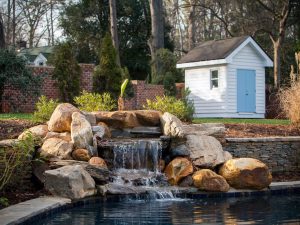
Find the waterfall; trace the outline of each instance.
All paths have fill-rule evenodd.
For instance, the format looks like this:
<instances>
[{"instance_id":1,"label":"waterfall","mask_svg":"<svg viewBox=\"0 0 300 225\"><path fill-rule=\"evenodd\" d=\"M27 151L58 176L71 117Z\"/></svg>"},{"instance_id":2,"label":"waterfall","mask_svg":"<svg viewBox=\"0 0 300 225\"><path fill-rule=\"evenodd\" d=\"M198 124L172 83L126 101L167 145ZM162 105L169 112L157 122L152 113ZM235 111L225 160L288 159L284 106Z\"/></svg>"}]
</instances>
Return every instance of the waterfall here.
<instances>
[{"instance_id":1,"label":"waterfall","mask_svg":"<svg viewBox=\"0 0 300 225\"><path fill-rule=\"evenodd\" d=\"M160 161L162 157L162 143L158 140L139 140L131 142L117 143L113 146L113 150L114 158L113 165L114 169L131 169L153 171L151 172L159 173L160 171L159 164L160 166Z\"/></svg>"},{"instance_id":2,"label":"waterfall","mask_svg":"<svg viewBox=\"0 0 300 225\"><path fill-rule=\"evenodd\" d=\"M106 141L98 142L98 152L100 157L104 158L107 163L109 168L113 171L114 175L111 182L107 185L108 189L106 189L109 193L118 194L134 194L138 200L142 195L146 194L148 200L164 199L164 200L168 199L177 200L176 195L180 191L178 187L169 186L166 176L161 170L161 163L165 149L168 147L165 140L161 138L116 138Z\"/></svg>"}]
</instances>

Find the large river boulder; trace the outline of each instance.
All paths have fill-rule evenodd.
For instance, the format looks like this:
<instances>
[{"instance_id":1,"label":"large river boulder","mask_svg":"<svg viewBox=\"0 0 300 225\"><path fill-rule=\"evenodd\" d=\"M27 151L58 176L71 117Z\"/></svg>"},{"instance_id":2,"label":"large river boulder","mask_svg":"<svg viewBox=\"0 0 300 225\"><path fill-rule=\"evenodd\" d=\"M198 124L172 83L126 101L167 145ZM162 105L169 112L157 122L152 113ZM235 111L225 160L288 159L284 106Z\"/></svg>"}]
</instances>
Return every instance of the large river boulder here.
<instances>
[{"instance_id":1,"label":"large river boulder","mask_svg":"<svg viewBox=\"0 0 300 225\"><path fill-rule=\"evenodd\" d=\"M90 124L86 119L85 116L78 112L74 112L72 115L71 131L71 135L72 141L74 144L74 148L77 149L83 148L84 149L89 149L93 144L93 135L92 128Z\"/></svg>"},{"instance_id":2,"label":"large river boulder","mask_svg":"<svg viewBox=\"0 0 300 225\"><path fill-rule=\"evenodd\" d=\"M219 174L224 177L231 186L238 189L261 189L265 188L269 186L272 180L272 176L267 166L262 162L256 159L250 158L238 158L229 160L223 164L219 171Z\"/></svg>"},{"instance_id":3,"label":"large river boulder","mask_svg":"<svg viewBox=\"0 0 300 225\"><path fill-rule=\"evenodd\" d=\"M230 188L229 184L226 182L225 178L208 169L203 169L194 173L192 177L193 179L194 186L201 190L210 191L223 192L227 192Z\"/></svg>"},{"instance_id":4,"label":"large river boulder","mask_svg":"<svg viewBox=\"0 0 300 225\"><path fill-rule=\"evenodd\" d=\"M45 188L52 194L57 196L64 197L72 199L79 199L96 194L96 190L95 183L93 179L89 174L83 167L79 165L73 166L66 166L53 170L49 170L45 171Z\"/></svg>"},{"instance_id":5,"label":"large river boulder","mask_svg":"<svg viewBox=\"0 0 300 225\"><path fill-rule=\"evenodd\" d=\"M223 151L222 145L220 143L216 138L210 136L202 135L187 135L186 137L187 139L186 144L188 149L190 153L190 157L194 165L201 168L213 168L219 165L232 158L231 154L229 152Z\"/></svg>"},{"instance_id":6,"label":"large river boulder","mask_svg":"<svg viewBox=\"0 0 300 225\"><path fill-rule=\"evenodd\" d=\"M124 111L104 112L106 111L93 112L93 113L96 117L97 123L102 122L103 122L109 126L109 127L118 129L131 128L143 126L159 126L160 124L160 118L161 112L152 110L135 110L131 111Z\"/></svg>"},{"instance_id":7,"label":"large river boulder","mask_svg":"<svg viewBox=\"0 0 300 225\"><path fill-rule=\"evenodd\" d=\"M178 158L173 159L167 166L165 169L165 173L167 177L169 183L173 185L177 185L179 181L191 174L193 173L193 166L191 162L187 159L182 157L178 157Z\"/></svg>"},{"instance_id":8,"label":"large river boulder","mask_svg":"<svg viewBox=\"0 0 300 225\"><path fill-rule=\"evenodd\" d=\"M40 153L40 154L42 157L50 159L50 158L67 159L72 159L71 155L73 148L73 143L57 138L50 138L45 141L44 142L41 148Z\"/></svg>"},{"instance_id":9,"label":"large river boulder","mask_svg":"<svg viewBox=\"0 0 300 225\"><path fill-rule=\"evenodd\" d=\"M51 116L51 117L48 123L48 127L49 131L54 132L70 132L71 130L72 114L75 112L79 112L81 111L71 104L67 103L63 103L58 105Z\"/></svg>"},{"instance_id":10,"label":"large river boulder","mask_svg":"<svg viewBox=\"0 0 300 225\"><path fill-rule=\"evenodd\" d=\"M181 138L184 137L184 133L183 126L182 122L175 116L173 114L166 112L161 116L160 120L162 128L164 135L172 137L177 137Z\"/></svg>"}]
</instances>

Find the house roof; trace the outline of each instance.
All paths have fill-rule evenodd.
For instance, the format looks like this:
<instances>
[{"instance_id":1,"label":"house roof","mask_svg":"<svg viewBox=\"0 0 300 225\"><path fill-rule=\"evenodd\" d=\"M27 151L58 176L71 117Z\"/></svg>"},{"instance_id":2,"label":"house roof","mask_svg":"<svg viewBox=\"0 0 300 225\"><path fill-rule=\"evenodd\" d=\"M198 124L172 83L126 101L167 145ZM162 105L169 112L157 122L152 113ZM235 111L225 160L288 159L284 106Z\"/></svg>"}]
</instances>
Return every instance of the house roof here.
<instances>
[{"instance_id":1,"label":"house roof","mask_svg":"<svg viewBox=\"0 0 300 225\"><path fill-rule=\"evenodd\" d=\"M43 55L47 60L49 57L53 52L54 46L44 46L42 47L29 48L23 49L21 50L18 55L26 57L29 62L33 62L39 54L43 54Z\"/></svg>"},{"instance_id":2,"label":"house roof","mask_svg":"<svg viewBox=\"0 0 300 225\"><path fill-rule=\"evenodd\" d=\"M249 36L243 36L239 37L236 37L228 39L216 40L208 41L200 43L199 45L190 51L177 62L177 68L183 68L196 66L207 65L228 63L232 59L232 55L235 54L240 47L244 47L246 44L251 43L252 45L258 52L266 61L266 66L272 66L273 62L270 58L254 40ZM196 65L197 62L203 62Z\"/></svg>"}]
</instances>

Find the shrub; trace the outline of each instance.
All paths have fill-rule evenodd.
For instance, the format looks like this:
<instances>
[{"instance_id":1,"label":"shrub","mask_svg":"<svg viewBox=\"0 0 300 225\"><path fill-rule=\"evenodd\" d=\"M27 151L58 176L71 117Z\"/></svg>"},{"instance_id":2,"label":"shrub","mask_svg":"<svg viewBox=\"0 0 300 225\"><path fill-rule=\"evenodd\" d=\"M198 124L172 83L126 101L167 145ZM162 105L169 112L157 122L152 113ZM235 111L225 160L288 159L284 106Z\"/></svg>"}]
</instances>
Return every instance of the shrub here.
<instances>
[{"instance_id":1,"label":"shrub","mask_svg":"<svg viewBox=\"0 0 300 225\"><path fill-rule=\"evenodd\" d=\"M59 103L58 100L49 99L45 96L44 95L40 96L38 101L36 104L36 109L33 116L33 121L36 122L45 122L49 120L52 114L56 107Z\"/></svg>"},{"instance_id":2,"label":"shrub","mask_svg":"<svg viewBox=\"0 0 300 225\"><path fill-rule=\"evenodd\" d=\"M0 191L4 189L8 184L12 183L12 179L14 176L16 184L21 181L22 175L20 177L20 173L26 172L25 167L31 167L30 163L29 163L32 159L32 155L35 151L35 147L41 142L40 138L34 136L29 131L24 138L25 139L20 140L9 149L5 148L0 148L0 164L4 165L4 168L0 168L4 171L0 171Z\"/></svg>"},{"instance_id":3,"label":"shrub","mask_svg":"<svg viewBox=\"0 0 300 225\"><path fill-rule=\"evenodd\" d=\"M288 118L289 118L292 123L299 127L300 127L300 80L297 81L292 83L291 87L281 89L279 93L280 103L281 106L283 111Z\"/></svg>"},{"instance_id":4,"label":"shrub","mask_svg":"<svg viewBox=\"0 0 300 225\"><path fill-rule=\"evenodd\" d=\"M75 103L77 104L80 110L91 112L94 111L110 111L116 108L116 102L109 93L97 94L99 93L90 93L86 91L83 91L81 95L77 97L74 98Z\"/></svg>"},{"instance_id":5,"label":"shrub","mask_svg":"<svg viewBox=\"0 0 300 225\"><path fill-rule=\"evenodd\" d=\"M147 105L142 106L146 109L149 109L156 110L164 112L168 112L176 116L180 119L185 121L189 121L193 118L192 117L193 112L191 114L191 110L193 111L193 106L192 108L189 101L188 105L184 100L176 99L175 97L171 96L166 96L160 97L162 96L156 96L156 99L153 101L147 99Z\"/></svg>"}]
</instances>

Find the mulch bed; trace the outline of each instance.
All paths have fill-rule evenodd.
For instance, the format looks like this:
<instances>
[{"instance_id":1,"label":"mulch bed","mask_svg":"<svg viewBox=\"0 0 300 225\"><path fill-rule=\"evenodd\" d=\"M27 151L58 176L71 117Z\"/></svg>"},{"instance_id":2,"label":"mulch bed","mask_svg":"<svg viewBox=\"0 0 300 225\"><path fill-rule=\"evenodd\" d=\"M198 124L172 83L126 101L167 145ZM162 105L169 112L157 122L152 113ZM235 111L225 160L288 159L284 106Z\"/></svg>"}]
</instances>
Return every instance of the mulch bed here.
<instances>
[{"instance_id":1,"label":"mulch bed","mask_svg":"<svg viewBox=\"0 0 300 225\"><path fill-rule=\"evenodd\" d=\"M32 199L37 198L41 196L48 195L52 195L43 189L39 189L32 187L31 188L25 191L22 189L19 190L17 189L12 190L14 191L8 190L4 192L0 193L0 197L2 196L8 199L9 206L10 205L12 205ZM0 204L0 209L4 208L5 207Z\"/></svg>"},{"instance_id":2,"label":"mulch bed","mask_svg":"<svg viewBox=\"0 0 300 225\"><path fill-rule=\"evenodd\" d=\"M274 125L252 124L225 124L226 132L225 136L233 138L246 137L259 137L280 136L300 136L300 129L290 125ZM0 140L7 139L12 139L17 138L19 134L23 132L26 129L31 127L37 125L27 120L13 119L15 120L0 120Z\"/></svg>"},{"instance_id":3,"label":"mulch bed","mask_svg":"<svg viewBox=\"0 0 300 225\"><path fill-rule=\"evenodd\" d=\"M31 127L35 125L34 123L27 120L13 119L11 120L0 120L0 140L7 139L13 139L17 138L19 134L20 134L26 129Z\"/></svg>"},{"instance_id":4,"label":"mulch bed","mask_svg":"<svg viewBox=\"0 0 300 225\"><path fill-rule=\"evenodd\" d=\"M274 125L252 124L227 124L225 125L226 129L226 137L236 138L249 137L261 137L280 136L300 136L300 129L295 127L291 125Z\"/></svg>"}]
</instances>

